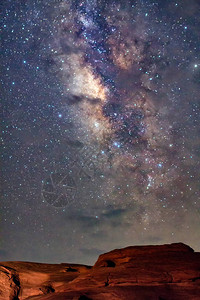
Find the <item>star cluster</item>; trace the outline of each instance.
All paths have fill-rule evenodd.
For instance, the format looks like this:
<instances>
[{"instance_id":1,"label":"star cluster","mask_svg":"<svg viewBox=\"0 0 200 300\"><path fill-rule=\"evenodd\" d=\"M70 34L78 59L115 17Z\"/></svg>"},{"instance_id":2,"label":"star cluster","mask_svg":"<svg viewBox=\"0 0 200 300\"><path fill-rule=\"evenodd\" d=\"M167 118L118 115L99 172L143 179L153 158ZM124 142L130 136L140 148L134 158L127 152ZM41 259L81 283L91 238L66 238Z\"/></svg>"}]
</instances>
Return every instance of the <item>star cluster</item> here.
<instances>
[{"instance_id":1,"label":"star cluster","mask_svg":"<svg viewBox=\"0 0 200 300\"><path fill-rule=\"evenodd\" d=\"M18 1L2 4L3 12L1 20L3 53L2 58L3 123L2 132L2 171L3 195L1 205L1 242L0 255L3 260L68 261L92 262L98 254L113 248L136 244L152 244L179 241L187 242L194 248L199 250L199 158L199 124L200 64L199 47L200 5L197 0L169 1L135 0L58 1Z\"/></svg>"}]
</instances>

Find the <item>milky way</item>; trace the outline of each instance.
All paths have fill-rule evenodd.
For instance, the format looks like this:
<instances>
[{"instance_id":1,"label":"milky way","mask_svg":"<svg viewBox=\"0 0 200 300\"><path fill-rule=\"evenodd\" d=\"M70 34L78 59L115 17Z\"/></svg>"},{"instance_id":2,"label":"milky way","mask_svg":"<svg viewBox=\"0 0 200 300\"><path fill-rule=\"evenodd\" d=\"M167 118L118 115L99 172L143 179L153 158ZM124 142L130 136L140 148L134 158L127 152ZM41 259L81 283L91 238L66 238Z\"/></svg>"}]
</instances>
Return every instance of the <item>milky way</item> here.
<instances>
[{"instance_id":1,"label":"milky way","mask_svg":"<svg viewBox=\"0 0 200 300\"><path fill-rule=\"evenodd\" d=\"M198 239L200 227L199 204L199 115L200 65L199 48L200 4L196 1L117 1L55 1L10 2L2 5L4 14L1 23L3 32L2 81L4 99L2 139L3 143L2 159L3 167L3 196L1 206L1 244L0 253L2 260L63 261L93 262L99 253L115 248L138 244L153 244L182 241L199 250L200 246Z\"/></svg>"}]
</instances>

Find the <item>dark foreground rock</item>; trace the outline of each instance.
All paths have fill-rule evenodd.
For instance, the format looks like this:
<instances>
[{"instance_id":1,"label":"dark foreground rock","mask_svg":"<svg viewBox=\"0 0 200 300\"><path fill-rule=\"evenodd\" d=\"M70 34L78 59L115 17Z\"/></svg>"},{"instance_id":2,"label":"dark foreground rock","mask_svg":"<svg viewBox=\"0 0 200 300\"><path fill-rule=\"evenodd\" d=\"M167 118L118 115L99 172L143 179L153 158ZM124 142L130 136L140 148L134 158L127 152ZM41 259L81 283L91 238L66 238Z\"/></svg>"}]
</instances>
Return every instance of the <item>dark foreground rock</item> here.
<instances>
[{"instance_id":1,"label":"dark foreground rock","mask_svg":"<svg viewBox=\"0 0 200 300\"><path fill-rule=\"evenodd\" d=\"M75 264L47 264L24 262L4 262L0 263L0 300L34 299L49 300L57 299L62 300L66 299L81 300L115 300L119 299L134 300L189 300L200 300L200 253L194 251L188 246L181 243L176 244L153 246L136 246L119 249L100 255L99 258L93 267Z\"/></svg>"}]
</instances>

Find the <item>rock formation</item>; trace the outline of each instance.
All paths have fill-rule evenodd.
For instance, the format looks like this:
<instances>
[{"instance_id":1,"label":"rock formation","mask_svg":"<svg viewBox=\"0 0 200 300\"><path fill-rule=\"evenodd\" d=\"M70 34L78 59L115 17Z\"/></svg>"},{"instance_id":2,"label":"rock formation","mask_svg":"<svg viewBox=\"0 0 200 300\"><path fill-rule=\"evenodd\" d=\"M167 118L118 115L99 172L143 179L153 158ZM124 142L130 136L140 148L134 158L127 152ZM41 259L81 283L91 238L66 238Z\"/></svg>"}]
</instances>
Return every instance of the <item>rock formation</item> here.
<instances>
[{"instance_id":1,"label":"rock formation","mask_svg":"<svg viewBox=\"0 0 200 300\"><path fill-rule=\"evenodd\" d=\"M200 253L194 251L187 245L180 243L156 246L134 246L116 250L100 255L97 261L93 267L76 264L48 264L25 262L0 262L0 300L22 300L26 299L43 300L63 299L84 300L90 299L97 300L120 300L124 299L129 300L194 300L200 299Z\"/></svg>"}]
</instances>

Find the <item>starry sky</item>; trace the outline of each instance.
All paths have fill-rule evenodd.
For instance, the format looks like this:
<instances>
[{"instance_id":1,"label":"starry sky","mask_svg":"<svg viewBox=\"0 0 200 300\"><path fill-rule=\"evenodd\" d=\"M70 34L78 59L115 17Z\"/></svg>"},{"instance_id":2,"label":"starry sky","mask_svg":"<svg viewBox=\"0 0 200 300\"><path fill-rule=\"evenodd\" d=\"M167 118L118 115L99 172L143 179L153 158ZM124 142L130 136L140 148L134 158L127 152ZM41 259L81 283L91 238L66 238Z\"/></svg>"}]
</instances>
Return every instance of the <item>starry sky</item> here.
<instances>
[{"instance_id":1,"label":"starry sky","mask_svg":"<svg viewBox=\"0 0 200 300\"><path fill-rule=\"evenodd\" d=\"M0 204L0 260L19 260L45 262L72 262L93 264L100 253L130 245L159 244L182 241L200 252L200 195L199 191L200 117L200 0L131 0L127 1L117 0L41 0L1 1L1 61L2 127L1 176L2 196Z\"/></svg>"}]
</instances>

